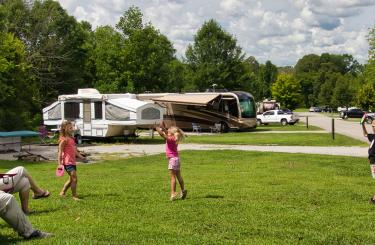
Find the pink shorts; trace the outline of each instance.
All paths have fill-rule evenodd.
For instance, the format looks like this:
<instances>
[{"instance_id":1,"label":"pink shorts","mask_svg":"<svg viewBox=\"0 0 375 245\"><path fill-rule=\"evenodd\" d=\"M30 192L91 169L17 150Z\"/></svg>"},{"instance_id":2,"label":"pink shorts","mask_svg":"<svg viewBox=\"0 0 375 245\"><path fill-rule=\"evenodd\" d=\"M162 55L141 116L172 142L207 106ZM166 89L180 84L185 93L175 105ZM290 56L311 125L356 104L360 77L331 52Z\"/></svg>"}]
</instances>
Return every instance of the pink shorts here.
<instances>
[{"instance_id":1,"label":"pink shorts","mask_svg":"<svg viewBox=\"0 0 375 245\"><path fill-rule=\"evenodd\" d=\"M179 171L180 169L180 161L179 157L170 157L172 158L168 158L168 169L170 170L174 170Z\"/></svg>"}]
</instances>

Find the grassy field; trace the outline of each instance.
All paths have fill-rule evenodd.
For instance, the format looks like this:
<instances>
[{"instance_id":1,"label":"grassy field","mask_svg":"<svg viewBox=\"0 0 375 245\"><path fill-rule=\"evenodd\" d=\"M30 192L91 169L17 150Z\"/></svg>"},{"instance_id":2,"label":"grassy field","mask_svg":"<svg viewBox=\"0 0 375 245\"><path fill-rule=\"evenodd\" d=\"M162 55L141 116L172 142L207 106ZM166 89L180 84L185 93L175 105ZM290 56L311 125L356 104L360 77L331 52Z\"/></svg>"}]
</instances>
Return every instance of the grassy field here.
<instances>
[{"instance_id":1,"label":"grassy field","mask_svg":"<svg viewBox=\"0 0 375 245\"><path fill-rule=\"evenodd\" d=\"M311 131L324 130L320 128L315 126L309 125L309 127L307 128L305 123L300 122L294 125L289 125L283 126L279 124L275 124L263 125L257 126L257 127L254 132L269 131Z\"/></svg>"},{"instance_id":2,"label":"grassy field","mask_svg":"<svg viewBox=\"0 0 375 245\"><path fill-rule=\"evenodd\" d=\"M333 141L331 134L325 133L290 133L285 134L265 133L257 133L249 132L247 133L231 133L211 135L191 136L187 137L185 141L187 143L217 144L226 144L259 145L275 145L306 146L367 146L367 144L361 141L338 134L335 135L335 139Z\"/></svg>"},{"instance_id":3,"label":"grassy field","mask_svg":"<svg viewBox=\"0 0 375 245\"><path fill-rule=\"evenodd\" d=\"M189 192L187 200L169 201L169 180L164 155L119 160L78 166L79 183L78 192L83 200L75 203L69 196L64 199L57 196L66 176L60 179L54 176L55 164L23 164L36 179L41 186L46 187L53 193L48 199L32 200L30 206L36 212L29 217L35 227L54 233L55 237L43 240L24 242L26 244L300 244L373 244L375 239L373 214L375 207L368 204L368 200L375 190L375 186L369 175L367 159L360 158L294 154L227 151L208 151L202 152L186 151L181 153L184 179ZM0 219L0 244L23 242L4 222ZM15 166L15 162L2 162L0 172Z\"/></svg>"}]
</instances>

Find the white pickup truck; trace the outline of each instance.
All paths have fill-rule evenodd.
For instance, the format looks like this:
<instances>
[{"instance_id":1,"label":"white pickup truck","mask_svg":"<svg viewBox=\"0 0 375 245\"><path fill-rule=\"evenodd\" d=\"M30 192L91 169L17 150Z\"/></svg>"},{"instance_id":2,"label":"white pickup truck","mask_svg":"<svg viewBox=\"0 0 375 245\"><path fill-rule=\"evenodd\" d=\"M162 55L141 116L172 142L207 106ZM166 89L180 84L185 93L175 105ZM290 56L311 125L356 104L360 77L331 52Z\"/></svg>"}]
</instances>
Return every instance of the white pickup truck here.
<instances>
[{"instance_id":1,"label":"white pickup truck","mask_svg":"<svg viewBox=\"0 0 375 245\"><path fill-rule=\"evenodd\" d=\"M257 115L257 123L258 125L262 124L275 123L280 123L284 126L288 124L293 125L297 122L299 121L299 117L292 113L288 113L282 110L270 110L268 111L267 111L262 114Z\"/></svg>"}]
</instances>

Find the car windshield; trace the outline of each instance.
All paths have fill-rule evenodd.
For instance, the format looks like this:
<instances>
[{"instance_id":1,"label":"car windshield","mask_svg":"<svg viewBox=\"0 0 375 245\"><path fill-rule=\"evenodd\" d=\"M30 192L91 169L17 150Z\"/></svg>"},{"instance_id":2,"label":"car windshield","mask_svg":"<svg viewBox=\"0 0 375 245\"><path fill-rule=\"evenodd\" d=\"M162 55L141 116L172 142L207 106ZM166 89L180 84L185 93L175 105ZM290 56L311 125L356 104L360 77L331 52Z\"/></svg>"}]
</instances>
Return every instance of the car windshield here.
<instances>
[{"instance_id":1,"label":"car windshield","mask_svg":"<svg viewBox=\"0 0 375 245\"><path fill-rule=\"evenodd\" d=\"M253 99L251 98L248 98L244 99L240 99L239 102L240 102L241 114L242 118L253 118L256 116L255 109L255 104Z\"/></svg>"}]
</instances>

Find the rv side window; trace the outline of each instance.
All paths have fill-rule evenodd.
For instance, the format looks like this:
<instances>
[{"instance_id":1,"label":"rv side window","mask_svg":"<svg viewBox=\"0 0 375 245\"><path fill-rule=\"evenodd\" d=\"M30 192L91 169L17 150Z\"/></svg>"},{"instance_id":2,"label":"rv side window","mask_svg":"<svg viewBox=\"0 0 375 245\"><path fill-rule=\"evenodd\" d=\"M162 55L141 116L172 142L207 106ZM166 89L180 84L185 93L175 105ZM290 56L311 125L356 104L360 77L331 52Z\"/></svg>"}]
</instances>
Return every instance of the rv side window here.
<instances>
[{"instance_id":1,"label":"rv side window","mask_svg":"<svg viewBox=\"0 0 375 245\"><path fill-rule=\"evenodd\" d=\"M79 118L79 103L77 102L66 102L64 105L64 117L67 119L75 119Z\"/></svg>"},{"instance_id":2,"label":"rv side window","mask_svg":"<svg viewBox=\"0 0 375 245\"><path fill-rule=\"evenodd\" d=\"M124 109L108 103L106 103L105 108L105 116L107 120L111 120L122 121L130 120L130 112Z\"/></svg>"},{"instance_id":3,"label":"rv side window","mask_svg":"<svg viewBox=\"0 0 375 245\"><path fill-rule=\"evenodd\" d=\"M102 103L101 101L99 102L94 102L95 120L96 119L102 119Z\"/></svg>"},{"instance_id":4,"label":"rv side window","mask_svg":"<svg viewBox=\"0 0 375 245\"><path fill-rule=\"evenodd\" d=\"M60 103L58 104L54 107L48 111L48 119L52 120L56 120L61 119L61 105Z\"/></svg>"}]
</instances>

